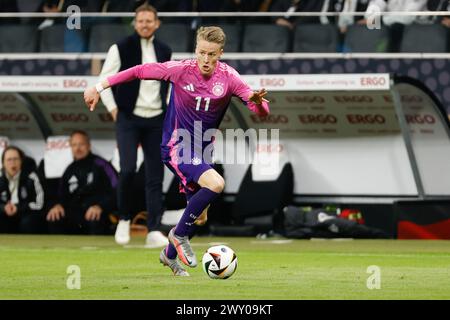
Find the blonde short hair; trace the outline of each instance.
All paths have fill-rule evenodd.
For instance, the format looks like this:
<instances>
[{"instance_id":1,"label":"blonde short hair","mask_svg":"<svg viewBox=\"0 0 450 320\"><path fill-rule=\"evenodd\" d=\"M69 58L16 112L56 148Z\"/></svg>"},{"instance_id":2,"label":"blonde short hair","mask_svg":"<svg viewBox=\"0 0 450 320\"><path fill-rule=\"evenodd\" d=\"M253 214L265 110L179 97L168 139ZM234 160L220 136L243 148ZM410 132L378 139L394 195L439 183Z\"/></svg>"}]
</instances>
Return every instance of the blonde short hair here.
<instances>
[{"instance_id":1,"label":"blonde short hair","mask_svg":"<svg viewBox=\"0 0 450 320\"><path fill-rule=\"evenodd\" d=\"M223 30L219 27L214 26L210 26L208 27L200 27L197 31L197 35L196 39L198 44L199 39L200 40L204 40L208 42L212 42L221 45L221 49L223 49L226 41L226 36Z\"/></svg>"}]
</instances>

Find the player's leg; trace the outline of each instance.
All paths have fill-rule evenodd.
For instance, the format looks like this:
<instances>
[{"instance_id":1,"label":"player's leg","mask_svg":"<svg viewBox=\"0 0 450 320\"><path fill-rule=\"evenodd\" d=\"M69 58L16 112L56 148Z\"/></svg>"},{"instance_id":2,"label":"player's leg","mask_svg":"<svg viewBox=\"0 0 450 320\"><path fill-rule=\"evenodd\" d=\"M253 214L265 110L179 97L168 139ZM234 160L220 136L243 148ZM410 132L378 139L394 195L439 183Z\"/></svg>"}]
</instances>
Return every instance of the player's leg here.
<instances>
[{"instance_id":1,"label":"player's leg","mask_svg":"<svg viewBox=\"0 0 450 320\"><path fill-rule=\"evenodd\" d=\"M193 181L197 183L201 188L190 198L188 205L176 227L169 232L169 241L173 244L177 251L178 256L183 263L191 267L195 267L197 264L197 260L195 254L190 245L189 238L194 232L196 226L194 222L202 213L217 197L223 190L224 186L224 180L216 171L206 164L196 166L190 166L190 169L198 171L192 173Z\"/></svg>"},{"instance_id":2,"label":"player's leg","mask_svg":"<svg viewBox=\"0 0 450 320\"><path fill-rule=\"evenodd\" d=\"M166 247L160 254L160 262L164 265L170 267L172 271L175 276L189 276L189 273L178 263L177 259L177 252L174 246L170 242ZM201 226L205 224L207 220L207 213L209 205L202 213L194 222L196 226Z\"/></svg>"},{"instance_id":3,"label":"player's leg","mask_svg":"<svg viewBox=\"0 0 450 320\"><path fill-rule=\"evenodd\" d=\"M182 266L177 259L177 252L174 246L170 243L161 251L159 259L162 264L169 267L172 271L175 276L189 276L189 274ZM164 164L177 176L182 175L181 172L176 170L168 161L164 161ZM187 202L192 194L186 190L184 190L186 194ZM184 188L181 184L180 187ZM184 178L183 176L179 178Z\"/></svg>"},{"instance_id":4,"label":"player's leg","mask_svg":"<svg viewBox=\"0 0 450 320\"><path fill-rule=\"evenodd\" d=\"M207 219L207 213L209 206L208 204L208 206L202 213L195 221L194 224L197 226L202 226L206 223ZM169 243L166 249L166 253L169 258L174 259L176 258L177 254L175 247L170 243ZM193 192L185 189L184 192L186 195L187 205L189 202L190 198L194 195L197 190ZM190 235L190 238L192 238L192 235Z\"/></svg>"},{"instance_id":5,"label":"player's leg","mask_svg":"<svg viewBox=\"0 0 450 320\"><path fill-rule=\"evenodd\" d=\"M186 197L186 204L188 204L190 199L195 193L198 190L191 191L180 183L179 187L180 189L180 193L184 193ZM173 259L176 258L177 254L177 252L174 246L169 242L166 252L169 258Z\"/></svg>"},{"instance_id":6,"label":"player's leg","mask_svg":"<svg viewBox=\"0 0 450 320\"><path fill-rule=\"evenodd\" d=\"M169 242L169 245L161 251L159 259L160 261L164 266L168 266L172 271L175 276L189 276L189 274L176 259L177 255L175 248ZM169 255L172 255L172 258L169 258Z\"/></svg>"},{"instance_id":7,"label":"player's leg","mask_svg":"<svg viewBox=\"0 0 450 320\"><path fill-rule=\"evenodd\" d=\"M201 174L196 182L201 187L198 191L190 197L186 210L189 211L189 215L183 215L176 229L175 234L183 236L188 235L189 236L193 234L192 229L195 228L191 226L197 221L196 225L202 225L206 223L207 211L210 205L224 189L224 180L220 174L215 170L210 168L201 173ZM184 226L181 224L184 223Z\"/></svg>"},{"instance_id":8,"label":"player's leg","mask_svg":"<svg viewBox=\"0 0 450 320\"><path fill-rule=\"evenodd\" d=\"M206 224L207 220L207 216L208 210L210 206L209 204L208 207L205 209L203 211L199 217L194 221L195 225L200 226L202 226Z\"/></svg>"}]
</instances>

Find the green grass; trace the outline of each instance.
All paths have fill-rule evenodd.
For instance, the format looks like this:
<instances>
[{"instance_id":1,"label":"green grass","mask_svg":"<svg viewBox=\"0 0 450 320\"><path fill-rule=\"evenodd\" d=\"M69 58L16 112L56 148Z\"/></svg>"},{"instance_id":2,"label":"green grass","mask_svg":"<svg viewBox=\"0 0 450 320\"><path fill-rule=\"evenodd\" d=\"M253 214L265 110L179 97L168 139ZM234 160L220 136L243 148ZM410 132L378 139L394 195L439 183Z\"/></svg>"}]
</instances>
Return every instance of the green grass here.
<instances>
[{"instance_id":1,"label":"green grass","mask_svg":"<svg viewBox=\"0 0 450 320\"><path fill-rule=\"evenodd\" d=\"M296 240L274 244L273 239L259 240L252 238L217 238L197 237L192 241L199 260L204 250L214 242L225 242L236 251L238 258L237 272L228 280L212 280L206 276L200 266L188 270L192 276L188 278L173 277L168 268L158 262L159 250L142 248L144 239L135 237L128 249L115 245L112 237L54 236L30 236L0 235L0 299L181 299L327 299L450 299L450 241L348 240L301 241ZM81 271L81 290L68 290L66 284L69 275L66 268L71 265L78 265ZM381 271L381 288L370 290L365 286L370 274L366 272L369 265L379 266Z\"/></svg>"}]
</instances>

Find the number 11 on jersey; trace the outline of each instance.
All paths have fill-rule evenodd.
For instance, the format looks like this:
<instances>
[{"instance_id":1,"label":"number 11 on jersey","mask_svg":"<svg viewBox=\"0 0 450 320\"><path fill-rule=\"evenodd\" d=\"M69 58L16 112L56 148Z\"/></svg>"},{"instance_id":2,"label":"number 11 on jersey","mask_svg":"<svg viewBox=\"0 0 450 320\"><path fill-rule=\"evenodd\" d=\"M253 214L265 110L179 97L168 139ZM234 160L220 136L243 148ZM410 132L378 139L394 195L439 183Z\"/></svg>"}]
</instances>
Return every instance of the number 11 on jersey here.
<instances>
[{"instance_id":1,"label":"number 11 on jersey","mask_svg":"<svg viewBox=\"0 0 450 320\"><path fill-rule=\"evenodd\" d=\"M195 97L195 98L197 101L196 107L196 111L199 111L200 109L202 98L202 97L197 96L199 97ZM207 98L204 98L205 102L205 111L208 111L210 102L210 98L209 97L205 97Z\"/></svg>"}]
</instances>

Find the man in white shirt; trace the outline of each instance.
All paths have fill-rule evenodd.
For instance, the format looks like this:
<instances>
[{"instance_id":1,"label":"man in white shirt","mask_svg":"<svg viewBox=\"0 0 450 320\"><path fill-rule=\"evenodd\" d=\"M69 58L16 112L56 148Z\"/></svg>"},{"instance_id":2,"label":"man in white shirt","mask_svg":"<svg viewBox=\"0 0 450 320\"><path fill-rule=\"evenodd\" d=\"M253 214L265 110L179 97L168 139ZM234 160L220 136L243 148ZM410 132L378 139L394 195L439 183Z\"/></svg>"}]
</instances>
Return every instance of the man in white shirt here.
<instances>
[{"instance_id":1,"label":"man in white shirt","mask_svg":"<svg viewBox=\"0 0 450 320\"><path fill-rule=\"evenodd\" d=\"M376 12L409 12L422 11L426 9L427 0L371 0L367 9L365 17L367 19ZM404 26L412 24L416 19L416 15L383 15L382 18L383 24L389 27L390 31L390 39L389 52L398 52L400 48L400 45L403 33ZM365 23L366 19L361 21L361 23Z\"/></svg>"},{"instance_id":2,"label":"man in white shirt","mask_svg":"<svg viewBox=\"0 0 450 320\"><path fill-rule=\"evenodd\" d=\"M144 81L136 80L121 85L112 89L104 90L101 94L102 100L116 123L116 134L120 160L120 169L118 191L118 205L120 220L115 233L115 239L118 244L127 244L130 239L130 223L133 200L133 191L131 187L136 170L137 150L140 144L144 153L145 176L145 193L147 212L147 222L148 232L146 240L146 247L161 247L168 244L167 238L159 231L162 212L162 195L163 165L160 155L160 145L162 137L162 124L165 113L168 84L164 82L149 80ZM100 75L100 80L133 66L145 63L170 61L172 50L165 44L155 39L154 33L160 25L156 9L145 3L136 9L135 22L135 33L113 45L109 50Z\"/></svg>"}]
</instances>

